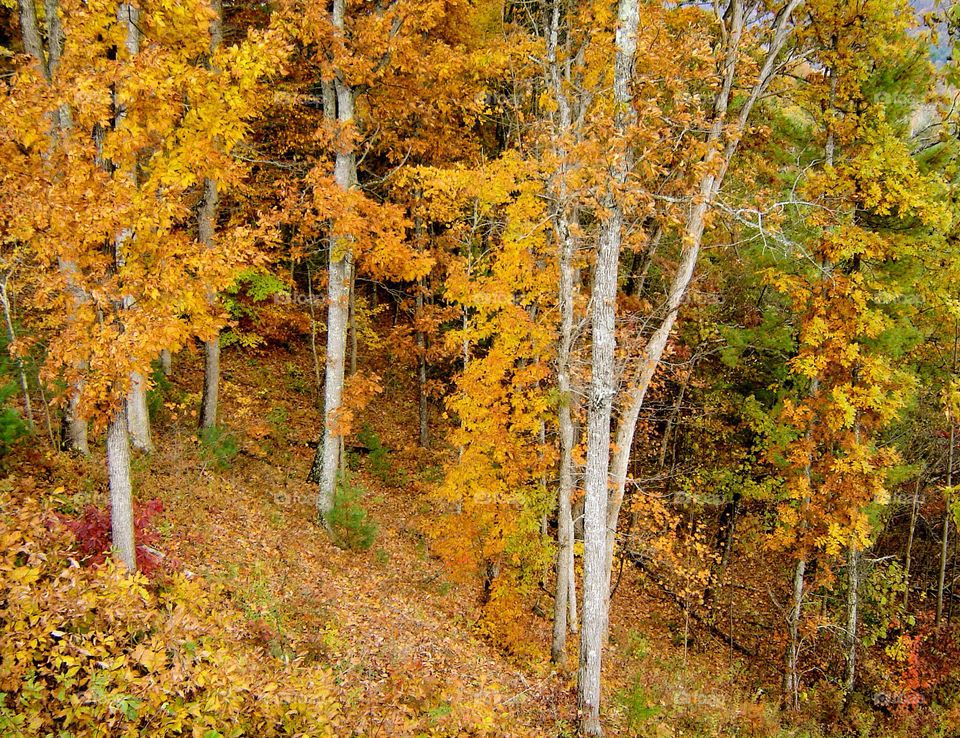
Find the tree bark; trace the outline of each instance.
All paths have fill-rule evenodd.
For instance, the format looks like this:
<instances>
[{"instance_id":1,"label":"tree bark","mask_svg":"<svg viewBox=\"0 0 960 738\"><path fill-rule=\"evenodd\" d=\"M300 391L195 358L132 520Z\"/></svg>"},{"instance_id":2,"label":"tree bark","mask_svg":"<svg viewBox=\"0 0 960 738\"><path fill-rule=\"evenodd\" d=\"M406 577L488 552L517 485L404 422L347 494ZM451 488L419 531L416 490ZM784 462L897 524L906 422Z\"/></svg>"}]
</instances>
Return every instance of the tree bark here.
<instances>
[{"instance_id":1,"label":"tree bark","mask_svg":"<svg viewBox=\"0 0 960 738\"><path fill-rule=\"evenodd\" d=\"M352 258L349 265L349 272L350 276L349 281L348 301L349 319L349 344L350 348L349 371L349 376L353 376L357 371L357 336L356 313L356 268Z\"/></svg>"},{"instance_id":2,"label":"tree bark","mask_svg":"<svg viewBox=\"0 0 960 738\"><path fill-rule=\"evenodd\" d=\"M146 380L139 372L133 371L130 377L130 385L126 400L127 406L126 413L129 433L133 446L148 452L153 452L146 398ZM138 25L140 11L131 4L124 2L118 6L117 21L126 28L125 46L131 57L140 51L140 33ZM125 244L136 236L129 227L125 227L116 235L115 242L116 260L118 267L122 267L125 259ZM118 100L114 92L114 125L119 126L126 116L126 109ZM131 297L123 298L120 310L133 309ZM136 182L136 169L130 169L123 175Z\"/></svg>"},{"instance_id":3,"label":"tree bark","mask_svg":"<svg viewBox=\"0 0 960 738\"><path fill-rule=\"evenodd\" d=\"M635 429L647 390L661 360L683 299L691 282L700 251L707 216L718 193L754 106L767 89L777 70L778 60L790 33L790 17L802 0L790 0L776 16L769 46L757 78L732 125L727 120L728 108L734 93L740 43L745 29L744 0L732 0L728 13L720 22L729 23L727 30L726 56L722 68L722 85L715 99L712 125L707 140L709 151L705 159L706 171L687 216L682 233L683 244L680 262L669 289L664 318L649 340L637 364L631 388L628 392L617 430L611 474L612 480L606 515L607 541L604 566L608 583L612 572L613 550L618 519L623 499ZM725 138L726 142L721 152L717 148Z\"/></svg>"},{"instance_id":4,"label":"tree bark","mask_svg":"<svg viewBox=\"0 0 960 738\"><path fill-rule=\"evenodd\" d=\"M418 328L416 332L416 341L418 357L418 410L419 444L421 448L429 448L428 408L428 401L426 388L427 380L427 362L426 357L427 345L426 334ZM424 308L423 291L423 280L418 280L416 300L416 309L417 321L422 320L422 312Z\"/></svg>"},{"instance_id":5,"label":"tree bark","mask_svg":"<svg viewBox=\"0 0 960 738\"><path fill-rule=\"evenodd\" d=\"M349 235L338 232L338 225L334 221L332 228L329 261L327 339L325 366L325 387L324 424L322 445L317 451L322 455L317 507L320 520L325 521L333 506L341 455L340 433L337 422L343 392L352 254L352 243ZM334 179L343 192L352 189L357 183L355 151L352 140L355 102L355 92L339 72L335 80L336 110L339 131L334 169ZM333 7L333 23L337 34L342 36L345 28L345 0L335 0Z\"/></svg>"},{"instance_id":6,"label":"tree bark","mask_svg":"<svg viewBox=\"0 0 960 738\"><path fill-rule=\"evenodd\" d=\"M943 608L943 598L948 555L952 497L952 485L956 436L956 422L952 410L949 412L950 428L947 473L947 479L943 523L937 592L937 600L935 624L939 626L942 620ZM953 350L952 373L956 375L958 356L958 343L960 343L960 328L955 320L955 337Z\"/></svg>"},{"instance_id":7,"label":"tree bark","mask_svg":"<svg viewBox=\"0 0 960 738\"><path fill-rule=\"evenodd\" d=\"M220 371L220 346L219 335L204 343L204 374L202 398L198 422L200 428L211 428L216 426L218 407ZM198 236L204 247L211 250L215 247L216 231L219 212L219 190L217 181L204 177L203 190L198 210ZM222 43L223 33L223 15L222 0L213 0L212 7L214 14L210 27L211 39L210 51L212 55ZM217 298L216 293L210 293L207 298L210 305L214 304Z\"/></svg>"},{"instance_id":8,"label":"tree bark","mask_svg":"<svg viewBox=\"0 0 960 738\"><path fill-rule=\"evenodd\" d=\"M220 338L215 336L212 340L204 342L204 372L203 389L199 419L199 428L211 428L216 425L218 405L220 370ZM216 222L218 215L218 184L213 180L205 177L203 194L198 213L198 233L202 244L208 249L213 249L215 245ZM209 294L208 301L211 305L216 301L216 294Z\"/></svg>"},{"instance_id":9,"label":"tree bark","mask_svg":"<svg viewBox=\"0 0 960 738\"><path fill-rule=\"evenodd\" d=\"M905 555L904 576L904 602L903 606L906 611L909 603L909 596L910 578L912 559L912 548L915 534L921 484L923 473L922 468L918 475L915 487L915 492L912 501L910 523Z\"/></svg>"},{"instance_id":10,"label":"tree bark","mask_svg":"<svg viewBox=\"0 0 960 738\"><path fill-rule=\"evenodd\" d=\"M604 208L607 214L601 224L592 292L592 368L588 417L584 523L584 588L578 683L578 702L581 718L581 731L586 736L599 736L603 734L600 718L602 655L606 625L606 607L609 590L609 578L606 567L611 426L611 415L615 390L615 318L619 264L624 219L619 190L625 185L631 164L628 144L612 164ZM615 44L613 96L617 110L614 125L617 136L624 137L632 117L632 100L630 87L639 15L638 0L619 0Z\"/></svg>"},{"instance_id":11,"label":"tree bark","mask_svg":"<svg viewBox=\"0 0 960 738\"><path fill-rule=\"evenodd\" d=\"M45 12L47 19L47 48L44 50L38 26L35 7L32 0L19 0L19 12L24 50L37 60L47 81L51 83L59 63L63 38L58 12L57 0L45 0ZM88 451L87 432L87 422L78 417L79 396L82 390L82 381L69 389L61 433L61 442L63 449L86 455ZM86 297L71 276L76 268L72 263L61 261L59 266L73 300L73 311ZM69 117L65 105L53 117L51 128L51 146L55 145L58 134L69 127ZM86 362L80 361L78 367L81 373L86 369Z\"/></svg>"},{"instance_id":12,"label":"tree bark","mask_svg":"<svg viewBox=\"0 0 960 738\"><path fill-rule=\"evenodd\" d=\"M856 543L852 541L847 555L848 573L848 589L847 594L845 639L846 643L845 662L845 689L848 694L852 692L855 685L856 667L857 633L859 615L860 573L861 552Z\"/></svg>"},{"instance_id":13,"label":"tree bark","mask_svg":"<svg viewBox=\"0 0 960 738\"><path fill-rule=\"evenodd\" d=\"M575 289L573 262L576 246L570 222L567 182L566 147L555 142L554 154L558 160L558 173L552 184L555 201L552 218L554 233L558 247L559 277L558 305L560 316L560 339L557 361L557 380L560 399L558 410L558 425L560 445L559 482L557 493L558 516L556 578L553 627L551 646L551 662L561 665L565 660L567 631L577 632L578 628L574 547L574 531L571 502L573 491L573 451L575 443L575 430L572 411L572 390L569 371L573 340ZM557 58L561 18L561 0L553 0L551 20L548 39L548 73L558 109L556 125L562 138L568 136L572 127L571 105L564 88L564 76Z\"/></svg>"},{"instance_id":14,"label":"tree bark","mask_svg":"<svg viewBox=\"0 0 960 738\"><path fill-rule=\"evenodd\" d=\"M798 667L799 651L799 626L802 607L806 561L801 557L796 563L792 590L791 607L788 617L788 628L789 642L787 643L785 657L786 667L784 675L784 691L790 700L793 711L799 709L799 688L800 684Z\"/></svg>"},{"instance_id":15,"label":"tree bark","mask_svg":"<svg viewBox=\"0 0 960 738\"><path fill-rule=\"evenodd\" d=\"M131 572L136 571L136 552L134 534L132 491L126 409L122 404L108 427L106 445L106 450L110 498L112 542L115 555Z\"/></svg>"},{"instance_id":16,"label":"tree bark","mask_svg":"<svg viewBox=\"0 0 960 738\"><path fill-rule=\"evenodd\" d=\"M131 377L131 384L127 399L127 416L130 439L134 447L145 452L153 452L154 448L151 437L149 413L146 400L146 383L144 377L139 372L132 372Z\"/></svg>"}]
</instances>

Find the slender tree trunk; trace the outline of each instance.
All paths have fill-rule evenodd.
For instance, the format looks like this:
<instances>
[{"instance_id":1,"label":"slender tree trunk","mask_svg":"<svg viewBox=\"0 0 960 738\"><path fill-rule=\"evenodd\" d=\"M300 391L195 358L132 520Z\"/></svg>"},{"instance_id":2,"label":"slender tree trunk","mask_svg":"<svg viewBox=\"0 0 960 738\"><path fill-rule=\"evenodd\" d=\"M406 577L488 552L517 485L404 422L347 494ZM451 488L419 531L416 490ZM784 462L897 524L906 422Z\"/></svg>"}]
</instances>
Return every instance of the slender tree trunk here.
<instances>
[{"instance_id":1,"label":"slender tree trunk","mask_svg":"<svg viewBox=\"0 0 960 738\"><path fill-rule=\"evenodd\" d=\"M592 369L588 418L584 522L584 588L578 683L578 704L581 716L581 730L586 737L603 735L600 718L602 655L607 620L606 611L610 580L606 569L611 426L611 417L615 387L615 315L618 284L618 272L624 217L618 189L625 184L630 167L629 145L612 165L604 207L607 214L601 225L592 292ZM620 0L616 27L613 96L618 111L615 121L616 133L622 137L629 127L632 110L630 86L639 15L638 0Z\"/></svg>"},{"instance_id":2,"label":"slender tree trunk","mask_svg":"<svg viewBox=\"0 0 960 738\"><path fill-rule=\"evenodd\" d=\"M612 480L606 516L607 540L604 567L608 582L612 571L613 550L618 519L623 499L635 429L647 390L661 360L683 299L691 282L701 247L707 216L718 193L728 167L738 148L740 137L745 129L754 106L767 89L777 71L779 57L790 34L790 17L802 0L790 0L777 14L768 47L756 81L733 122L727 120L728 108L733 95L741 42L745 28L744 0L731 0L729 10L720 21L725 24L726 54L721 70L723 82L714 102L713 120L707 139L709 150L705 160L707 173L703 178L687 216L682 233L683 244L680 261L669 288L664 317L650 338L636 367L631 389L627 394L617 431L611 472ZM717 148L726 139L721 152Z\"/></svg>"},{"instance_id":3,"label":"slender tree trunk","mask_svg":"<svg viewBox=\"0 0 960 738\"><path fill-rule=\"evenodd\" d=\"M804 579L806 568L806 561L801 557L796 563L794 574L790 611L788 615L788 630L789 640L786 647L785 659L786 665L784 676L784 691L790 700L792 710L799 710L799 692L800 682L798 666L799 656L799 627L804 591Z\"/></svg>"},{"instance_id":4,"label":"slender tree trunk","mask_svg":"<svg viewBox=\"0 0 960 738\"><path fill-rule=\"evenodd\" d=\"M357 337L356 314L356 266L352 259L349 266L350 279L349 282L348 300L349 306L349 330L350 352L349 375L351 376L357 373Z\"/></svg>"},{"instance_id":5,"label":"slender tree trunk","mask_svg":"<svg viewBox=\"0 0 960 738\"><path fill-rule=\"evenodd\" d=\"M36 16L36 10L32 0L19 0L20 21L24 50L37 60L47 81L52 82L59 63L63 38L56 0L45 0L45 12L47 20L47 50L44 50ZM63 448L84 455L88 454L87 429L86 421L79 418L77 410L83 382L79 382L70 388L61 431L61 443ZM75 267L71 262L60 261L59 266L67 284L67 290L73 298L72 310L76 310L86 297L73 278ZM55 145L60 134L69 128L70 123L67 108L65 104L53 117L51 128L51 146ZM86 368L86 362L81 360L77 367L81 374Z\"/></svg>"},{"instance_id":6,"label":"slender tree trunk","mask_svg":"<svg viewBox=\"0 0 960 738\"><path fill-rule=\"evenodd\" d=\"M557 362L557 379L560 398L558 421L560 445L558 501L558 546L551 657L552 663L561 664L565 661L567 631L577 632L578 627L574 547L574 531L571 502L573 491L573 451L575 443L575 432L572 410L572 390L570 378L570 357L572 352L575 293L573 261L576 247L570 224L565 147L554 145L554 153L558 160L559 170L553 186L556 201L553 216L555 237L557 242L560 277L558 304L560 315L560 340ZM561 0L553 0L551 22L548 39L549 76L558 108L557 126L560 136L568 136L572 127L572 118L570 102L564 90L563 75L557 56L561 18Z\"/></svg>"},{"instance_id":7,"label":"slender tree trunk","mask_svg":"<svg viewBox=\"0 0 960 738\"><path fill-rule=\"evenodd\" d=\"M204 372L203 389L198 423L200 428L211 428L216 426L218 409L220 370L220 355L221 349L218 335L204 342ZM198 209L198 236L204 247L211 250L215 247L216 231L219 212L219 190L217 181L204 177L202 197ZM212 55L222 43L223 33L223 15L222 0L213 0L212 7L214 14L210 27L211 37L210 51ZM210 293L207 298L210 305L214 304L217 298L216 293Z\"/></svg>"},{"instance_id":8,"label":"slender tree trunk","mask_svg":"<svg viewBox=\"0 0 960 738\"><path fill-rule=\"evenodd\" d=\"M845 689L848 694L853 691L855 684L856 668L857 634L859 611L860 587L860 564L862 555L856 543L852 541L847 554L848 574L848 589L847 594L845 639L846 643L845 664Z\"/></svg>"},{"instance_id":9,"label":"slender tree trunk","mask_svg":"<svg viewBox=\"0 0 960 738\"><path fill-rule=\"evenodd\" d=\"M418 409L419 431L419 445L423 448L429 447L428 418L428 406L426 385L427 381L427 362L426 357L427 345L426 334L419 327L416 331L416 341L418 357ZM424 308L423 289L423 279L417 283L416 308L416 320L419 321L423 319L422 313Z\"/></svg>"},{"instance_id":10,"label":"slender tree trunk","mask_svg":"<svg viewBox=\"0 0 960 738\"><path fill-rule=\"evenodd\" d=\"M170 376L172 369L172 357L169 349L162 349L160 356L160 367L164 376Z\"/></svg>"},{"instance_id":11,"label":"slender tree trunk","mask_svg":"<svg viewBox=\"0 0 960 738\"><path fill-rule=\"evenodd\" d=\"M921 485L921 481L923 474L922 468L916 480L915 491L911 507L911 513L909 531L905 554L904 575L904 609L908 609L910 581L912 558L912 549L915 533Z\"/></svg>"},{"instance_id":12,"label":"slender tree trunk","mask_svg":"<svg viewBox=\"0 0 960 738\"><path fill-rule=\"evenodd\" d=\"M153 452L146 398L147 383L145 377L136 371L131 373L128 393L126 414L130 439L134 447L149 452ZM140 49L140 33L138 25L140 11L130 3L124 2L119 5L117 15L118 22L126 28L125 46L131 56L138 54ZM124 227L115 239L116 262L120 268L124 264L126 243L136 237L130 227ZM114 125L119 126L126 116L126 109L119 101L114 92ZM136 169L131 169L123 174L136 184ZM130 298L124 298L121 310L134 309Z\"/></svg>"},{"instance_id":13,"label":"slender tree trunk","mask_svg":"<svg viewBox=\"0 0 960 738\"><path fill-rule=\"evenodd\" d=\"M952 485L956 436L956 422L951 408L949 413L950 427L945 505L943 520L943 525L937 593L937 602L935 624L939 626L942 620L943 608L943 598L949 546L949 536L952 500ZM952 373L956 375L958 358L958 344L960 344L960 324L955 320L955 330L952 366Z\"/></svg>"},{"instance_id":14,"label":"slender tree trunk","mask_svg":"<svg viewBox=\"0 0 960 738\"><path fill-rule=\"evenodd\" d=\"M322 386L321 374L319 356L317 351L316 338L317 331L314 298L312 288L312 276L308 261L307 266L307 271L308 301L311 324L310 344L314 368L315 388L315 397L318 405L319 403L319 396ZM309 480L315 483L319 482L319 475L315 479Z\"/></svg>"},{"instance_id":15,"label":"slender tree trunk","mask_svg":"<svg viewBox=\"0 0 960 738\"><path fill-rule=\"evenodd\" d=\"M203 389L199 419L199 428L213 428L217 421L220 373L220 338L216 336L209 341L204 341L204 372ZM205 178L203 194L198 213L198 232L201 241L206 248L213 249L215 245L216 222L218 215L218 184L213 180ZM208 300L211 305L216 301L216 294L208 294Z\"/></svg>"},{"instance_id":16,"label":"slender tree trunk","mask_svg":"<svg viewBox=\"0 0 960 738\"><path fill-rule=\"evenodd\" d=\"M799 639L799 629L804 593L804 578L806 567L806 560L801 556L796 562L790 609L787 625L789 639L785 654L786 668L784 682L784 692L790 700L793 710L799 710L800 679L798 665L800 644ZM812 481L813 453L811 452L806 461L804 471L807 489L811 489ZM820 386L819 377L813 377L808 394L813 397L818 393ZM814 428L812 424L807 427L805 435L808 443L812 437ZM809 497L805 497L800 504L805 505L809 504Z\"/></svg>"},{"instance_id":17,"label":"slender tree trunk","mask_svg":"<svg viewBox=\"0 0 960 738\"><path fill-rule=\"evenodd\" d=\"M110 498L112 541L114 552L118 559L132 572L136 570L136 551L134 537L133 508L130 462L130 455L125 407L121 406L107 428L106 450Z\"/></svg>"},{"instance_id":18,"label":"slender tree trunk","mask_svg":"<svg viewBox=\"0 0 960 738\"><path fill-rule=\"evenodd\" d=\"M341 436L337 426L343 391L352 254L352 244L348 235L337 233L337 224L334 222L329 255L329 276L324 421L321 464L320 483L317 502L318 514L324 522L333 506L341 455ZM336 183L344 191L352 189L357 183L355 151L352 141L354 117L355 91L338 75L334 82L337 106L337 120L340 130L336 154L334 175ZM333 20L337 35L343 35L345 26L345 0L335 0L333 7Z\"/></svg>"}]
</instances>

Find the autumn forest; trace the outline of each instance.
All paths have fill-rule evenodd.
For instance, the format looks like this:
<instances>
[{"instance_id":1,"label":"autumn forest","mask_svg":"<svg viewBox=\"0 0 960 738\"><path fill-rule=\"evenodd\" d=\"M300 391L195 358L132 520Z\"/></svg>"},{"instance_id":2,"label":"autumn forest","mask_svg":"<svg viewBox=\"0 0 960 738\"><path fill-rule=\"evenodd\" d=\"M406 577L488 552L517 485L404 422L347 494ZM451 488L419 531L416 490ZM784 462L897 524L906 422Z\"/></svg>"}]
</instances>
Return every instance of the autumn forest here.
<instances>
[{"instance_id":1,"label":"autumn forest","mask_svg":"<svg viewBox=\"0 0 960 738\"><path fill-rule=\"evenodd\" d=\"M371 736L960 736L960 162L960 5L933 0L0 0L0 736Z\"/></svg>"}]
</instances>

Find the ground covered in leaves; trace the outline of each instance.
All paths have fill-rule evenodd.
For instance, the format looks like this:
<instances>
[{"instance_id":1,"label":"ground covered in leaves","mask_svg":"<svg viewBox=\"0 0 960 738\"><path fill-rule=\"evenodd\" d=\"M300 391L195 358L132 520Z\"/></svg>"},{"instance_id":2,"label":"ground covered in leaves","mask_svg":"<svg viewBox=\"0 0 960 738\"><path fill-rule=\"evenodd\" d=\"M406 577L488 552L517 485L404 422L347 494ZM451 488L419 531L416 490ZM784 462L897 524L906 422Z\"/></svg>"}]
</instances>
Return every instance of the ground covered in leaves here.
<instances>
[{"instance_id":1,"label":"ground covered in leaves","mask_svg":"<svg viewBox=\"0 0 960 738\"><path fill-rule=\"evenodd\" d=\"M424 735L572 735L575 722L576 639L572 636L564 668L548 665L552 600L547 588L529 610L537 640L525 658L511 657L490 642L479 623L480 582L454 576L431 554L424 531L438 511L429 491L452 455L443 445L438 411L433 451L416 444L416 392L409 372L378 366L384 392L357 418L365 443L347 447L359 540L333 541L314 520L314 487L305 481L320 429L310 352L297 346L223 354L222 430L199 438L195 429L202 360L187 351L176 357L170 379L160 377L151 397L157 452L134 458L141 564L148 574L126 606L139 624L111 641L114 622L95 601L81 618L57 612L86 588L116 587L117 573L98 556L105 544L107 491L101 450L82 460L55 455L42 445L23 445L6 461L10 474L4 482L5 620L13 618L15 595L27 603L40 583L58 593L50 611L17 609L25 633L5 635L1 689L21 700L21 707L6 702L2 734L42 735L52 699L59 709L75 695L77 735L87 719L114 726L111 734L275 735L327 734L369 736ZM771 639L758 632L743 653L691 620L656 582L629 564L618 576L607 669L608 723L617 735L795 735L776 708L776 655ZM117 682L95 693L93 681L69 682L70 660L50 662L50 631L100 643L104 656L96 660L89 644L77 647L98 665L111 658ZM185 600L197 601L194 626L211 639L210 656L192 657L193 636L176 639ZM220 663L242 664L236 680L206 689L186 686ZM759 588L718 594L744 617L769 599ZM37 684L31 724L21 685L29 677ZM153 700L165 716L164 733L147 715ZM62 589L64 577L77 579L70 589ZM170 679L152 679L153 669ZM31 628L47 634L28 637ZM260 712L243 712L252 703Z\"/></svg>"}]
</instances>

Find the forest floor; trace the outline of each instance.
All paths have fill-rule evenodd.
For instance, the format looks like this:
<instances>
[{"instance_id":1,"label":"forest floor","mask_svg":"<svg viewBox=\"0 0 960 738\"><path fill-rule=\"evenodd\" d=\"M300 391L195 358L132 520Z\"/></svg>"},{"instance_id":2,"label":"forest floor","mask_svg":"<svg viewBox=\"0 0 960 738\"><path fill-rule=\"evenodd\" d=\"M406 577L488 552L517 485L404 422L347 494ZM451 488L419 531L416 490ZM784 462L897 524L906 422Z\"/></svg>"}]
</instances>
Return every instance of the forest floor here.
<instances>
[{"instance_id":1,"label":"forest floor","mask_svg":"<svg viewBox=\"0 0 960 738\"><path fill-rule=\"evenodd\" d=\"M384 390L360 417L390 451L390 474L372 475L361 457L353 480L366 491L362 503L378 527L375 541L367 552L338 548L315 522L313 486L305 481L320 428L310 349L297 345L258 351L224 350L220 417L238 445L218 455L195 432L203 356L185 350L175 358L169 385L161 388L154 426L156 453L134 457L134 483L139 501L160 499L164 511L153 521L160 535L156 548L179 567L224 589L228 607L244 614L250 647L280 672L292 662L317 661L330 667L346 724L354 735L572 735L575 722L576 637L571 635L566 666L557 669L548 664L552 599L547 591L531 612L537 658L513 659L491 644L478 626L480 585L450 578L442 563L431 555L423 531L434 509L428 492L449 452L419 449L416 439L416 390L411 373L386 366L372 367L381 374ZM776 705L776 668L758 640L756 658L749 658L686 619L677 605L629 563L621 575L613 607L610 650L605 662L607 699L606 718L613 735L772 735L783 729ZM106 477L99 451L87 459L57 460L40 482L64 486L81 501L106 504ZM744 613L754 606L746 601L731 604Z\"/></svg>"}]
</instances>

